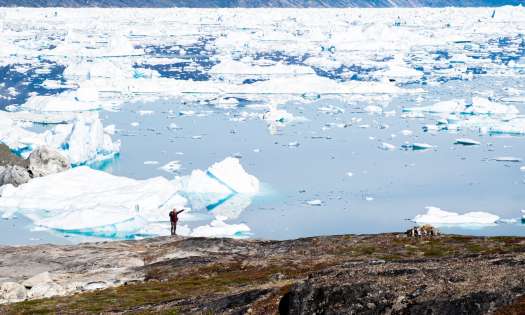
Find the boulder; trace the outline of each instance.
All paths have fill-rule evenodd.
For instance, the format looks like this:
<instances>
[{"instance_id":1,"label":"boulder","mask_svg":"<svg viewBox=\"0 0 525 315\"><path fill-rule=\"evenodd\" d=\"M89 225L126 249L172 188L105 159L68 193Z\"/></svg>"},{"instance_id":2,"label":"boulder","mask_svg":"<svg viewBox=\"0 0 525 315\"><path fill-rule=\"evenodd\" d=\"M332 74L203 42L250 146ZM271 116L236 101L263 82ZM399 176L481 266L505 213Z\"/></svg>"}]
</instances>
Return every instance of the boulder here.
<instances>
[{"instance_id":1,"label":"boulder","mask_svg":"<svg viewBox=\"0 0 525 315\"><path fill-rule=\"evenodd\" d=\"M22 282L22 284L25 288L30 289L34 287L39 284L44 284L53 282L53 280L52 280L49 272L43 272L41 273L36 275Z\"/></svg>"},{"instance_id":2,"label":"boulder","mask_svg":"<svg viewBox=\"0 0 525 315\"><path fill-rule=\"evenodd\" d=\"M49 282L51 283L41 283L37 284L31 288L28 292L28 298L32 299L49 298L49 297L65 295L66 294L66 290L61 286L53 282Z\"/></svg>"},{"instance_id":3,"label":"boulder","mask_svg":"<svg viewBox=\"0 0 525 315\"><path fill-rule=\"evenodd\" d=\"M25 288L21 285L15 282L5 282L0 285L0 301L4 302L9 303L17 302L25 300L27 297L27 292Z\"/></svg>"},{"instance_id":4,"label":"boulder","mask_svg":"<svg viewBox=\"0 0 525 315\"><path fill-rule=\"evenodd\" d=\"M28 182L31 178L29 171L25 168L17 165L9 165L4 167L0 167L0 187L7 184L11 184L15 187Z\"/></svg>"},{"instance_id":5,"label":"boulder","mask_svg":"<svg viewBox=\"0 0 525 315\"><path fill-rule=\"evenodd\" d=\"M28 160L28 170L32 173L33 177L40 177L60 172L69 169L70 165L69 160L58 152L57 150L45 146L41 146L35 150L29 155Z\"/></svg>"},{"instance_id":6,"label":"boulder","mask_svg":"<svg viewBox=\"0 0 525 315\"><path fill-rule=\"evenodd\" d=\"M430 225L427 224L419 227L414 227L406 231L405 234L410 237L431 237L440 235L439 230Z\"/></svg>"}]
</instances>

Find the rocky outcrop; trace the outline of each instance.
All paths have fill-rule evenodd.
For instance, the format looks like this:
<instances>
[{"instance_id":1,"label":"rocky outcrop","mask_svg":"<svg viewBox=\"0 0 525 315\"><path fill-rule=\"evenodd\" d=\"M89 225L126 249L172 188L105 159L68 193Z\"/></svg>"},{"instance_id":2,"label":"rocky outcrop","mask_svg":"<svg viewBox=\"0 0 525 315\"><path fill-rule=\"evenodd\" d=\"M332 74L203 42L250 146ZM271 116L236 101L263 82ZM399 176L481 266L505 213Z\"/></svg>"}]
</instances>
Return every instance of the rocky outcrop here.
<instances>
[{"instance_id":1,"label":"rocky outcrop","mask_svg":"<svg viewBox=\"0 0 525 315\"><path fill-rule=\"evenodd\" d=\"M17 165L18 166L25 168L27 168L28 162L28 161L18 156L12 152L8 146L2 143L0 143L0 167L13 166Z\"/></svg>"},{"instance_id":2,"label":"rocky outcrop","mask_svg":"<svg viewBox=\"0 0 525 315\"><path fill-rule=\"evenodd\" d=\"M0 144L0 186L11 184L15 187L28 182L31 178L44 176L60 172L69 169L70 165L68 159L61 155L58 151L48 147L43 146L36 149L30 154L27 160L22 159L15 154L4 144Z\"/></svg>"},{"instance_id":3,"label":"rocky outcrop","mask_svg":"<svg viewBox=\"0 0 525 315\"><path fill-rule=\"evenodd\" d=\"M378 235L349 235L311 238L283 241L269 241L168 237L131 241L106 242L65 246L44 245L20 247L0 247L0 282L8 282L0 301L11 302L24 298L24 291L28 299L50 298L44 300L18 303L0 306L0 314L54 313L57 309L66 314L90 313L95 308L97 313L169 313L173 310L182 314L352 314L487 314L496 312L502 307L516 308L525 292L525 237L477 237L438 235L430 237L411 237L404 234L382 234Z\"/></svg>"},{"instance_id":4,"label":"rocky outcrop","mask_svg":"<svg viewBox=\"0 0 525 315\"><path fill-rule=\"evenodd\" d=\"M41 177L61 172L66 170L70 168L70 163L68 159L62 155L56 150L45 146L43 146L38 148L31 153L28 158L28 169L33 177Z\"/></svg>"}]
</instances>

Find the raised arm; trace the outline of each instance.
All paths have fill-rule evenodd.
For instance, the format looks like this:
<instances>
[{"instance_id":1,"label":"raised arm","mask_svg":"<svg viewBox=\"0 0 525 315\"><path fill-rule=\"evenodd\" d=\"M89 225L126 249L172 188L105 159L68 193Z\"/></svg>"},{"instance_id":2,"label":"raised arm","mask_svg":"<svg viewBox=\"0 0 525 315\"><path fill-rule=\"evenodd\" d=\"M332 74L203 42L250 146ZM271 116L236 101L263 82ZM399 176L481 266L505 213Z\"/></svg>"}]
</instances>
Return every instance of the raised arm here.
<instances>
[{"instance_id":1,"label":"raised arm","mask_svg":"<svg viewBox=\"0 0 525 315\"><path fill-rule=\"evenodd\" d=\"M179 214L185 211L185 209L183 209L179 211L176 213Z\"/></svg>"}]
</instances>

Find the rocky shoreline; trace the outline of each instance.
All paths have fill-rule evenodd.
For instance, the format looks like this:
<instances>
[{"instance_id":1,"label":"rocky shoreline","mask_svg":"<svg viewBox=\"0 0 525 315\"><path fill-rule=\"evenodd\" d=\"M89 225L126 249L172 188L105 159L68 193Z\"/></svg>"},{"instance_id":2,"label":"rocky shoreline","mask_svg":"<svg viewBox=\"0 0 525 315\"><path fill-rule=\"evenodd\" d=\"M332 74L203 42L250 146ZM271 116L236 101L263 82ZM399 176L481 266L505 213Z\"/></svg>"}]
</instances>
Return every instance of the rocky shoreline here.
<instances>
[{"instance_id":1,"label":"rocky shoreline","mask_svg":"<svg viewBox=\"0 0 525 315\"><path fill-rule=\"evenodd\" d=\"M119 241L70 245L0 246L0 278L2 303L0 314L58 313L62 314L115 313L146 314L150 313L301 314L324 313L330 314L351 313L380 314L486 314L490 313L517 314L523 309L525 287L525 237L476 237L447 235L416 237L394 234L327 236L284 241L271 241L170 237L164 237L133 241Z\"/></svg>"}]
</instances>

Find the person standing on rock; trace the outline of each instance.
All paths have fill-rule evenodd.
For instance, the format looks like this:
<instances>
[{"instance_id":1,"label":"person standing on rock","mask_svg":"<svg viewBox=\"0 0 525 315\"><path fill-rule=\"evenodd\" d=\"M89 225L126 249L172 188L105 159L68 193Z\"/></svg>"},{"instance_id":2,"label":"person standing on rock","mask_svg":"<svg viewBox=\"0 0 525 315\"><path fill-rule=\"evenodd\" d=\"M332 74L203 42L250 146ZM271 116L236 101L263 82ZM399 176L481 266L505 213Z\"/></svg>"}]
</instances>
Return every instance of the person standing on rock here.
<instances>
[{"instance_id":1,"label":"person standing on rock","mask_svg":"<svg viewBox=\"0 0 525 315\"><path fill-rule=\"evenodd\" d=\"M171 225L171 236L176 235L176 228L178 220L178 214L182 213L184 210L185 209L178 211L174 208L169 214Z\"/></svg>"}]
</instances>

